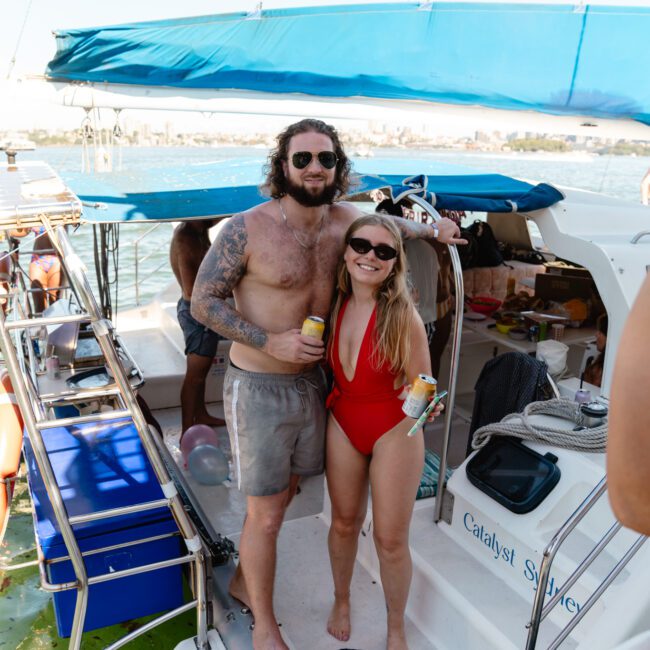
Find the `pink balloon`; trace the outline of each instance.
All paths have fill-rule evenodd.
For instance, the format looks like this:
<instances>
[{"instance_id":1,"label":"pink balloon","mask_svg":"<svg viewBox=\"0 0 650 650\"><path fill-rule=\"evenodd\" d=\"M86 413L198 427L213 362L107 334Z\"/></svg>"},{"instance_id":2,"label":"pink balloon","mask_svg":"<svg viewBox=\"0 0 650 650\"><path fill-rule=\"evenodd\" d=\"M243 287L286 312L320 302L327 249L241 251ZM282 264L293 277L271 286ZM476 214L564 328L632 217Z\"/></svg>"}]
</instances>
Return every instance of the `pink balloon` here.
<instances>
[{"instance_id":1,"label":"pink balloon","mask_svg":"<svg viewBox=\"0 0 650 650\"><path fill-rule=\"evenodd\" d=\"M185 466L186 468L189 454L193 449L199 445L211 445L218 448L218 437L214 429L207 425L203 424L195 424L188 428L182 436L180 446Z\"/></svg>"}]
</instances>

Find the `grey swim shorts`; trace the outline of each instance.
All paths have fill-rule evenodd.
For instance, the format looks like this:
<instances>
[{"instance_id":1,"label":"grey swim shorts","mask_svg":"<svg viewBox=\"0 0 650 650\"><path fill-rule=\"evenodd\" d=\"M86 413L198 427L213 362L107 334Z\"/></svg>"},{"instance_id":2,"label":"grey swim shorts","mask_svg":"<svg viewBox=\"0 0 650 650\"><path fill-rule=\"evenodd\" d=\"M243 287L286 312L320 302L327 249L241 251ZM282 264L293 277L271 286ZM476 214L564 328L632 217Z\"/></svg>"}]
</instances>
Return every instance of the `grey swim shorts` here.
<instances>
[{"instance_id":1,"label":"grey swim shorts","mask_svg":"<svg viewBox=\"0 0 650 650\"><path fill-rule=\"evenodd\" d=\"M319 366L297 374L272 374L248 372L229 364L224 379L224 410L239 489L248 496L266 496L276 494L288 488L291 474L306 476L319 474L323 472L326 413L324 404L327 390L324 372Z\"/></svg>"},{"instance_id":2,"label":"grey swim shorts","mask_svg":"<svg viewBox=\"0 0 650 650\"><path fill-rule=\"evenodd\" d=\"M206 327L191 316L190 309L190 302L182 298L180 298L177 304L177 318L183 332L185 343L185 355L192 353L202 356L215 357L219 341L223 339L220 335Z\"/></svg>"}]
</instances>

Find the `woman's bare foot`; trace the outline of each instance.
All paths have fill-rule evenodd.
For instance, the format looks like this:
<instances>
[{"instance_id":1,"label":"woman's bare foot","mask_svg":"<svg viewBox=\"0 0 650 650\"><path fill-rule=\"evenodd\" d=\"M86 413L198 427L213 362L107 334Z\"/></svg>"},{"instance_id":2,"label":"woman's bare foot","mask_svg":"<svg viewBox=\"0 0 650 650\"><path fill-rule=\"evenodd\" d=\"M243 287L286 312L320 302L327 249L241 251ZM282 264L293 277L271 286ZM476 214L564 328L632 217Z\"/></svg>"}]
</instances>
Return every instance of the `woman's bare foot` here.
<instances>
[{"instance_id":1,"label":"woman's bare foot","mask_svg":"<svg viewBox=\"0 0 650 650\"><path fill-rule=\"evenodd\" d=\"M250 610L250 602L243 574L241 570L241 565L238 564L229 586L229 594L244 605Z\"/></svg>"},{"instance_id":2,"label":"woman's bare foot","mask_svg":"<svg viewBox=\"0 0 650 650\"><path fill-rule=\"evenodd\" d=\"M343 599L336 598L331 611L327 624L327 632L339 641L348 641L351 633L350 608L350 603L349 598Z\"/></svg>"}]
</instances>

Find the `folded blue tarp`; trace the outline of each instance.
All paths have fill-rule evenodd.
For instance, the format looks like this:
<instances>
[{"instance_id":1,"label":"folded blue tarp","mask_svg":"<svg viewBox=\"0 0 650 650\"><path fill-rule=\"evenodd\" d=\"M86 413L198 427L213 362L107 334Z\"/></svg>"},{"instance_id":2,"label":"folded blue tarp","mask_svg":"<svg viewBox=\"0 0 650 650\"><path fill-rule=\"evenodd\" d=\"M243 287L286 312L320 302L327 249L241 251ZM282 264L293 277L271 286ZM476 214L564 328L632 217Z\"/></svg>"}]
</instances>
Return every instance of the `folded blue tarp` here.
<instances>
[{"instance_id":1,"label":"folded blue tarp","mask_svg":"<svg viewBox=\"0 0 650 650\"><path fill-rule=\"evenodd\" d=\"M423 2L264 10L252 16L239 13L60 31L56 33L57 52L45 72L50 79L158 87L180 89L233 89L272 93L297 93L319 97L360 97L482 106L508 110L530 110L563 115L586 115L604 118L629 118L650 125L650 84L646 83L650 66L650 8L641 6L496 2Z\"/></svg>"}]
</instances>

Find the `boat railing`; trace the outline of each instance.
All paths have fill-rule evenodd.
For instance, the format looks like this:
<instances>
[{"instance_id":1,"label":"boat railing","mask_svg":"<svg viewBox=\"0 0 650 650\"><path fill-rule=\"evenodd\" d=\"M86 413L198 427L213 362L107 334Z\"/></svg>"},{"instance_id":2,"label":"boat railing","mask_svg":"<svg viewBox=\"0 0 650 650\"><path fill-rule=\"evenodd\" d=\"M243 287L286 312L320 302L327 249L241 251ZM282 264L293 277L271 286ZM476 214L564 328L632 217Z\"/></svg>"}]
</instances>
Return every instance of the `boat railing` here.
<instances>
[{"instance_id":1,"label":"boat railing","mask_svg":"<svg viewBox=\"0 0 650 650\"><path fill-rule=\"evenodd\" d=\"M602 553L623 526L618 522L614 523L544 607L544 600L550 576L550 569L554 558L562 543L608 490L605 476L557 532L544 550L543 557L530 620L527 625L529 631L525 650L535 650L540 624L593 562ZM438 487L434 509L434 523L443 520L450 524L453 508L453 494L447 491L443 477L447 474L448 454L460 356L460 347L462 328L462 320L457 312L453 331L447 407L445 411L445 419L440 462ZM565 640L643 545L648 537L641 535L633 543L579 610L548 647L548 650L555 650ZM449 249L454 277L457 305L464 305L464 285L460 260L456 247L450 244ZM425 199L413 193L409 198L418 205L436 222L441 216ZM635 237L636 241L650 232L644 230Z\"/></svg>"},{"instance_id":2,"label":"boat railing","mask_svg":"<svg viewBox=\"0 0 650 650\"><path fill-rule=\"evenodd\" d=\"M615 522L605 533L545 605L544 600L548 585L552 563L560 547L570 534L606 493L607 487L606 477L603 477L555 534L544 550L539 573L539 582L537 586L530 620L527 625L528 631L526 650L534 650L536 646L540 625L587 569L603 552L622 528L621 522ZM647 536L639 535L598 586L591 594L580 609L563 628L546 650L554 650L562 644L647 540Z\"/></svg>"},{"instance_id":3,"label":"boat railing","mask_svg":"<svg viewBox=\"0 0 650 650\"><path fill-rule=\"evenodd\" d=\"M460 349L462 329L462 318L457 311L453 332L450 368L447 403L445 410L444 430L440 457L439 478L434 508L434 522L438 522L441 518L449 523L451 522L451 507L447 507L451 493L446 493L446 484L443 478L446 476L453 414L455 406L456 390L460 357ZM462 306L464 302L464 285L460 258L455 245L448 245L454 277L456 297L456 304ZM441 219L440 214L424 199L416 194L412 194L409 198L423 209L435 222Z\"/></svg>"},{"instance_id":4,"label":"boat railing","mask_svg":"<svg viewBox=\"0 0 650 650\"><path fill-rule=\"evenodd\" d=\"M0 309L0 345L29 438L30 445L66 549L66 556L55 561L69 560L74 572L74 580L62 583L50 582L44 567L52 561L46 560L37 538L42 585L47 591L77 590L71 628L69 648L80 649L88 605L89 589L93 584L115 580L176 565L189 564L192 568L193 596L192 600L150 621L112 644L111 649L121 647L136 637L174 617L192 609L197 613L197 647L203 650L209 647L207 635L207 574L204 546L182 503L179 494L159 453L151 431L137 403L134 390L122 365L112 324L103 317L92 293L83 264L73 249L63 227L54 227L42 212L40 222L44 226L60 259L79 313L47 317L32 312L24 280L19 280L12 294L12 307L7 318ZM69 516L42 435L47 428L124 418L131 418L161 490L162 497L142 503L73 516ZM74 399L110 396L117 407L111 411L71 417L59 417L49 407L70 398L65 393L39 394L38 374L42 374L42 361L34 349L36 333L47 325L88 322L114 382L106 388L77 390ZM80 523L162 508L170 508L187 551L180 556L118 571L89 576L85 564L85 557L103 549L81 552L74 529ZM129 546L128 542L117 546Z\"/></svg>"},{"instance_id":5,"label":"boat railing","mask_svg":"<svg viewBox=\"0 0 650 650\"><path fill-rule=\"evenodd\" d=\"M166 259L152 270L146 273L144 277L140 278L140 266L159 251L159 246L153 249L140 257L140 250L141 242L147 238L152 233L162 226L164 222L160 222L155 224L132 242L134 249L134 270L135 279L133 284L126 287L127 288L135 287L135 302L138 307L140 304L140 287L142 283L162 269L169 266L169 261Z\"/></svg>"}]
</instances>

